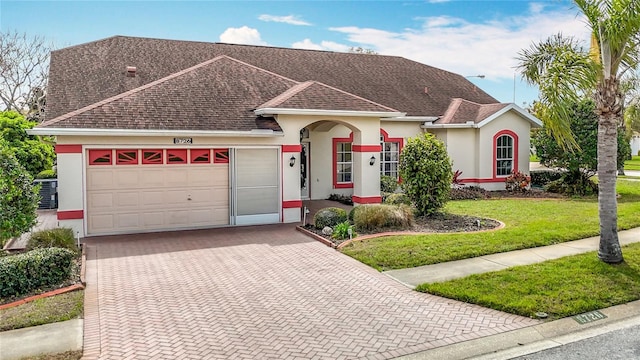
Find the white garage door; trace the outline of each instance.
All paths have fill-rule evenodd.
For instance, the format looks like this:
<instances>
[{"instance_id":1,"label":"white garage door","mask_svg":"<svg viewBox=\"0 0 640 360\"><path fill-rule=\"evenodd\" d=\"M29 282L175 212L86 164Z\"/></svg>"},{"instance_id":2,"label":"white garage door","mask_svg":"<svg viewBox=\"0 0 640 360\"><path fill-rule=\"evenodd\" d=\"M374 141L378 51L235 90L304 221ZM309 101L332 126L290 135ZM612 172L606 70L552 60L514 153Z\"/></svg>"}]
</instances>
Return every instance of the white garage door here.
<instances>
[{"instance_id":1,"label":"white garage door","mask_svg":"<svg viewBox=\"0 0 640 360\"><path fill-rule=\"evenodd\" d=\"M88 234L93 235L126 233L206 227L225 225L229 223L229 169L227 149L163 149L156 150L146 149L131 149L105 150L88 150L87 183L87 220Z\"/></svg>"}]
</instances>

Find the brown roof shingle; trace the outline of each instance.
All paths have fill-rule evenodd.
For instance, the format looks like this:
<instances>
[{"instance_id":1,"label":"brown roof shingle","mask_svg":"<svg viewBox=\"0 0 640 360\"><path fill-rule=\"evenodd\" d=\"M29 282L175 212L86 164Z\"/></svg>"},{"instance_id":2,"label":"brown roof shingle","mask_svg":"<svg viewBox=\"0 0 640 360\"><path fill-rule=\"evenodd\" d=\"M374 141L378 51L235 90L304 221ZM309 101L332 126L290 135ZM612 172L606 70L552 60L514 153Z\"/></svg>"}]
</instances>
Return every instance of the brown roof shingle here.
<instances>
[{"instance_id":1,"label":"brown roof shingle","mask_svg":"<svg viewBox=\"0 0 640 360\"><path fill-rule=\"evenodd\" d=\"M268 129L282 131L273 118L256 117L252 109L294 86L297 82L255 67L225 56L220 56L187 69L175 73L163 78L42 123L40 127L77 128L183 130L218 130L249 131L253 129Z\"/></svg>"},{"instance_id":2,"label":"brown roof shingle","mask_svg":"<svg viewBox=\"0 0 640 360\"><path fill-rule=\"evenodd\" d=\"M399 111L357 96L315 81L308 81L299 84L291 88L277 97L259 106L259 108L277 108L300 109L335 110L360 111L383 112L397 112Z\"/></svg>"},{"instance_id":3,"label":"brown roof shingle","mask_svg":"<svg viewBox=\"0 0 640 360\"><path fill-rule=\"evenodd\" d=\"M450 105L444 115L433 123L438 124L464 124L469 121L474 123L478 123L510 104L504 103L480 104L463 99L457 98L451 101Z\"/></svg>"},{"instance_id":4,"label":"brown roof shingle","mask_svg":"<svg viewBox=\"0 0 640 360\"><path fill-rule=\"evenodd\" d=\"M452 98L461 98L481 104L496 103L496 100L478 88L462 76L400 57L267 47L115 36L97 41L62 49L52 52L49 81L46 118L51 119L155 81L219 56L225 55L299 82L313 80L397 110L412 116L438 116L444 114ZM135 79L126 76L126 66L135 66L137 70ZM193 99L207 100L200 94L195 94ZM194 85L194 90L205 89ZM192 104L186 99L181 99L187 104ZM204 105L197 105L201 112Z\"/></svg>"}]
</instances>

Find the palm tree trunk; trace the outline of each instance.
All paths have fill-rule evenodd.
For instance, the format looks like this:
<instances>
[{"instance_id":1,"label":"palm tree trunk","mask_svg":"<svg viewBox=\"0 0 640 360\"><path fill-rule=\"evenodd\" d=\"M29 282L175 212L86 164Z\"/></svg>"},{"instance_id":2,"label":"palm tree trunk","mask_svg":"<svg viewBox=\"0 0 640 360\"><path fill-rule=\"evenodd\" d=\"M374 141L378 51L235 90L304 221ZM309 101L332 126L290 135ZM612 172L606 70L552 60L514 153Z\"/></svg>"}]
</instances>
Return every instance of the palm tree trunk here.
<instances>
[{"instance_id":1,"label":"palm tree trunk","mask_svg":"<svg viewBox=\"0 0 640 360\"><path fill-rule=\"evenodd\" d=\"M619 263L624 261L617 233L617 208L616 189L617 167L617 124L622 112L621 99L618 89L618 81L614 78L602 80L596 94L596 105L599 115L598 138L598 168L599 190L598 200L600 224L600 239L598 257L606 263Z\"/></svg>"}]
</instances>

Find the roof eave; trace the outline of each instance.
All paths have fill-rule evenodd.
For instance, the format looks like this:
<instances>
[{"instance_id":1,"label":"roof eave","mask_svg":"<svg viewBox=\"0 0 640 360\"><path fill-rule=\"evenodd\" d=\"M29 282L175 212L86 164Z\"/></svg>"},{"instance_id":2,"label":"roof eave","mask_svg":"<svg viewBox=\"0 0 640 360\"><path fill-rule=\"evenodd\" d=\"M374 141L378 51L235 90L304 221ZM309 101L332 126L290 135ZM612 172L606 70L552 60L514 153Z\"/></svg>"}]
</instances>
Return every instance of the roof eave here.
<instances>
[{"instance_id":1,"label":"roof eave","mask_svg":"<svg viewBox=\"0 0 640 360\"><path fill-rule=\"evenodd\" d=\"M378 118L401 117L407 113L388 111L364 111L342 110L332 110L310 109L280 108L260 108L254 110L254 113L259 116L288 115L303 115L336 116L361 117L376 117Z\"/></svg>"},{"instance_id":2,"label":"roof eave","mask_svg":"<svg viewBox=\"0 0 640 360\"><path fill-rule=\"evenodd\" d=\"M266 129L255 129L248 131L205 130L171 130L149 129L102 129L80 128L36 128L26 130L29 135L43 135L66 136L132 136L155 137L170 137L174 136L205 137L280 137L284 136L283 132Z\"/></svg>"}]
</instances>

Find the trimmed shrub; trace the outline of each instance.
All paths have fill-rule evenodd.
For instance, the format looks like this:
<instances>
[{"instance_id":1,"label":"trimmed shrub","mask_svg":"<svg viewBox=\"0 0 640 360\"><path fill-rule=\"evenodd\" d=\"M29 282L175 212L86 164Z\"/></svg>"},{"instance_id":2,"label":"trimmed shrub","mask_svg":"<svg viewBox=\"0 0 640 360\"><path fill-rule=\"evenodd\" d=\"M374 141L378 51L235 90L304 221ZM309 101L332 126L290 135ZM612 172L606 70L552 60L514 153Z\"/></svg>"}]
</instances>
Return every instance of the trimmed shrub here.
<instances>
[{"instance_id":1,"label":"trimmed shrub","mask_svg":"<svg viewBox=\"0 0 640 360\"><path fill-rule=\"evenodd\" d=\"M78 249L72 229L68 228L54 228L56 229L43 230L32 233L27 243L26 249L30 250L38 248L52 248L50 247L65 248L71 250L77 253Z\"/></svg>"},{"instance_id":2,"label":"trimmed shrub","mask_svg":"<svg viewBox=\"0 0 640 360\"><path fill-rule=\"evenodd\" d=\"M452 167L446 148L443 143L432 134L426 133L421 136L409 139L400 156L399 168L402 181L401 186L405 193L411 200L416 209L417 215L430 215L441 209L448 200L453 176Z\"/></svg>"},{"instance_id":3,"label":"trimmed shrub","mask_svg":"<svg viewBox=\"0 0 640 360\"><path fill-rule=\"evenodd\" d=\"M397 190L398 186L398 180L395 178L391 176L385 175L381 175L380 178L380 191L384 193L393 193Z\"/></svg>"},{"instance_id":4,"label":"trimmed shrub","mask_svg":"<svg viewBox=\"0 0 640 360\"><path fill-rule=\"evenodd\" d=\"M398 206L381 204L360 205L354 213L353 219L355 228L360 231L371 231L388 228L403 229L410 227L413 221L413 214L412 210L409 206L403 205Z\"/></svg>"},{"instance_id":5,"label":"trimmed shrub","mask_svg":"<svg viewBox=\"0 0 640 360\"><path fill-rule=\"evenodd\" d=\"M318 229L322 229L327 226L332 228L341 223L347 221L347 214L345 210L340 208L334 207L327 207L319 210L314 216L314 226Z\"/></svg>"},{"instance_id":6,"label":"trimmed shrub","mask_svg":"<svg viewBox=\"0 0 640 360\"><path fill-rule=\"evenodd\" d=\"M44 170L38 173L36 177L36 179L51 179L56 178L57 175L53 169L47 169L49 170Z\"/></svg>"},{"instance_id":7,"label":"trimmed shrub","mask_svg":"<svg viewBox=\"0 0 640 360\"><path fill-rule=\"evenodd\" d=\"M566 171L558 170L553 170L536 170L530 172L531 180L531 186L543 186L553 181L559 180L563 175Z\"/></svg>"},{"instance_id":8,"label":"trimmed shrub","mask_svg":"<svg viewBox=\"0 0 640 360\"><path fill-rule=\"evenodd\" d=\"M407 205L411 205L411 201L407 195L403 193L392 193L394 194L390 194L384 199L384 204L393 205L400 205L402 204Z\"/></svg>"},{"instance_id":9,"label":"trimmed shrub","mask_svg":"<svg viewBox=\"0 0 640 360\"><path fill-rule=\"evenodd\" d=\"M349 229L352 229L352 237L356 237L357 233L351 228L353 228L351 224L347 221L344 222L336 225L334 229L333 230L332 237L335 239L341 240L348 239L349 237Z\"/></svg>"},{"instance_id":10,"label":"trimmed shrub","mask_svg":"<svg viewBox=\"0 0 640 360\"><path fill-rule=\"evenodd\" d=\"M73 260L75 257L75 253L67 249L55 248L45 248L43 249L37 249L24 253L0 258L0 297L5 298L15 296L20 296L28 293L33 290L43 287L54 286L68 279L71 274Z\"/></svg>"}]
</instances>

